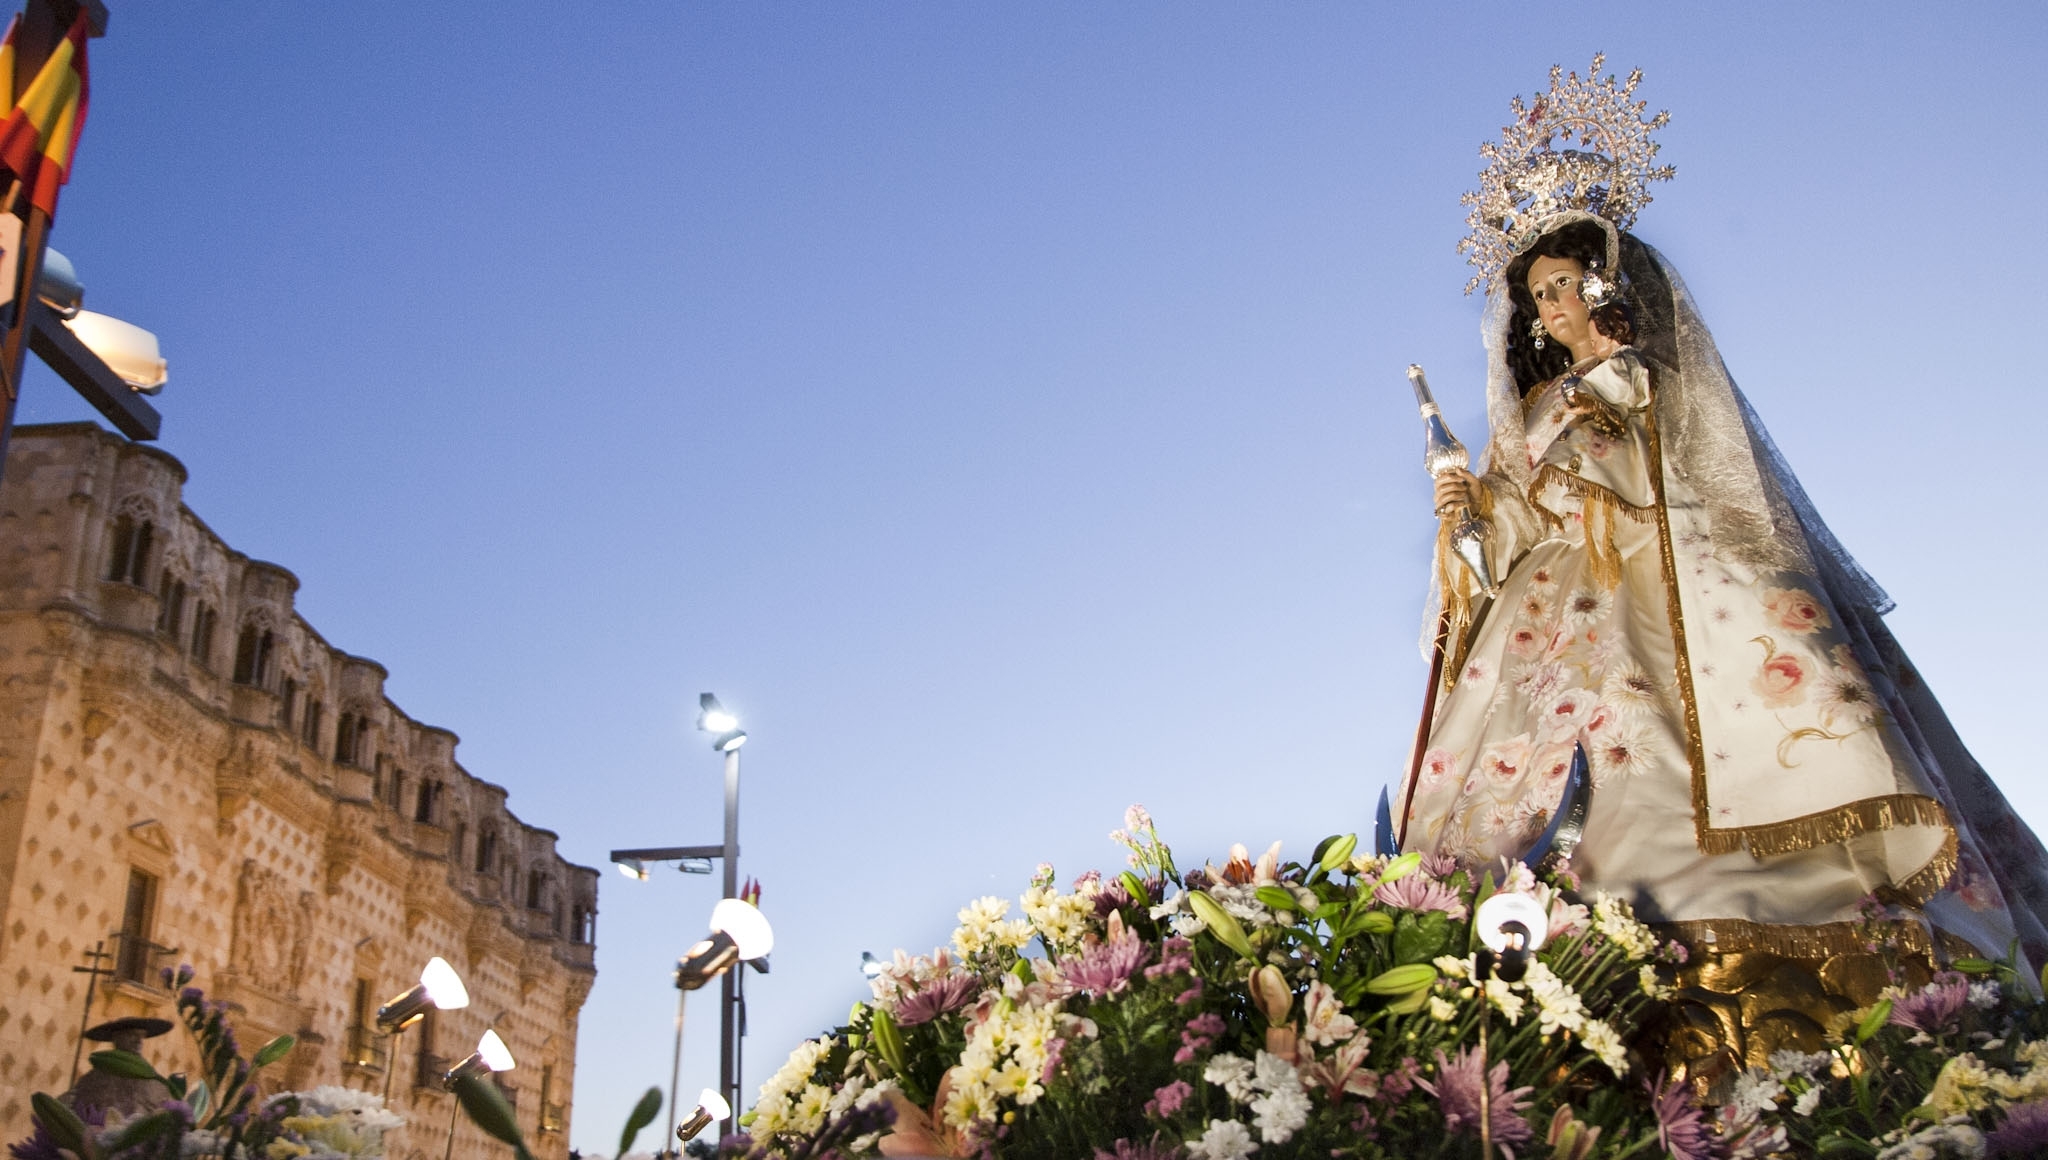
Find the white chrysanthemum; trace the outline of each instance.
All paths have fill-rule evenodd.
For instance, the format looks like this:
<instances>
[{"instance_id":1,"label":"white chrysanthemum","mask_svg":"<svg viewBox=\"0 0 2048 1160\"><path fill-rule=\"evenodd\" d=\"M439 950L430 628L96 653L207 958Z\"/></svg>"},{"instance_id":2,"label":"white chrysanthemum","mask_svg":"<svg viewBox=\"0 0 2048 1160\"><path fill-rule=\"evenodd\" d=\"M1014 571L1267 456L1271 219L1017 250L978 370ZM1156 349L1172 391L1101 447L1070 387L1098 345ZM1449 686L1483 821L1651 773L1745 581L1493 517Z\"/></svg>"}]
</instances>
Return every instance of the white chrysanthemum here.
<instances>
[{"instance_id":1,"label":"white chrysanthemum","mask_svg":"<svg viewBox=\"0 0 2048 1160\"><path fill-rule=\"evenodd\" d=\"M768 1139L780 1132L803 1130L793 1122L793 1102L802 1096L810 1085L810 1078L818 1063L837 1041L829 1038L805 1041L795 1048L782 1066L761 1087L757 1098L752 1129L757 1138Z\"/></svg>"},{"instance_id":2,"label":"white chrysanthemum","mask_svg":"<svg viewBox=\"0 0 2048 1160\"><path fill-rule=\"evenodd\" d=\"M2001 993L2000 984L1994 980L1984 980L1970 983L1969 988L1968 1001L1971 1006L1980 1010L1988 1010L1997 1006L2000 1001Z\"/></svg>"},{"instance_id":3,"label":"white chrysanthemum","mask_svg":"<svg viewBox=\"0 0 2048 1160\"><path fill-rule=\"evenodd\" d=\"M1784 1085L1765 1072L1751 1067L1736 1077L1729 1104L1736 1109L1739 1118L1759 1119L1766 1113L1775 1109L1777 1100L1786 1094Z\"/></svg>"},{"instance_id":4,"label":"white chrysanthemum","mask_svg":"<svg viewBox=\"0 0 2048 1160\"><path fill-rule=\"evenodd\" d=\"M1233 1101L1241 1103L1250 1099L1256 1092L1253 1081L1255 1070L1251 1061L1226 1053L1220 1053L1210 1058L1202 1074L1205 1081L1223 1087L1226 1093Z\"/></svg>"},{"instance_id":5,"label":"white chrysanthemum","mask_svg":"<svg viewBox=\"0 0 2048 1160\"><path fill-rule=\"evenodd\" d=\"M1486 996L1496 1009L1500 1011L1510 1026L1517 1025L1526 1005L1524 998L1513 990L1510 984L1495 975L1486 981Z\"/></svg>"},{"instance_id":6,"label":"white chrysanthemum","mask_svg":"<svg viewBox=\"0 0 2048 1160\"><path fill-rule=\"evenodd\" d=\"M1772 1052L1767 1059L1771 1075L1781 1081L1797 1077L1814 1078L1828 1068L1833 1058L1832 1053L1825 1051L1809 1053L1787 1048Z\"/></svg>"},{"instance_id":7,"label":"white chrysanthemum","mask_svg":"<svg viewBox=\"0 0 2048 1160\"><path fill-rule=\"evenodd\" d=\"M1795 1114L1803 1117L1811 1115L1818 1107L1825 1090L1823 1086L1814 1084L1801 1093L1795 1100L1792 1109Z\"/></svg>"},{"instance_id":8,"label":"white chrysanthemum","mask_svg":"<svg viewBox=\"0 0 2048 1160\"><path fill-rule=\"evenodd\" d=\"M1624 949L1632 959L1640 960L1650 958L1658 949L1658 940L1650 929L1635 919L1629 906L1620 899L1602 893L1596 895L1593 924L1594 930Z\"/></svg>"},{"instance_id":9,"label":"white chrysanthemum","mask_svg":"<svg viewBox=\"0 0 2048 1160\"><path fill-rule=\"evenodd\" d=\"M993 896L984 896L961 909L958 914L959 926L952 936L952 945L963 955L972 955L992 946L992 934L1009 910L1009 901Z\"/></svg>"},{"instance_id":10,"label":"white chrysanthemum","mask_svg":"<svg viewBox=\"0 0 2048 1160\"><path fill-rule=\"evenodd\" d=\"M1268 1144L1282 1144L1287 1142L1293 1134L1305 1125L1311 1110L1308 1095L1297 1085L1272 1091L1253 1099L1250 1106L1261 1141Z\"/></svg>"},{"instance_id":11,"label":"white chrysanthemum","mask_svg":"<svg viewBox=\"0 0 2048 1160\"><path fill-rule=\"evenodd\" d=\"M1185 1142L1191 1160L1244 1160L1258 1147L1250 1131L1243 1123L1232 1120L1212 1120L1201 1137Z\"/></svg>"},{"instance_id":12,"label":"white chrysanthemum","mask_svg":"<svg viewBox=\"0 0 2048 1160\"><path fill-rule=\"evenodd\" d=\"M1638 972L1639 988L1644 995L1659 1000L1669 998L1674 992L1674 988L1663 983L1654 966L1643 963Z\"/></svg>"},{"instance_id":13,"label":"white chrysanthemum","mask_svg":"<svg viewBox=\"0 0 2048 1160\"><path fill-rule=\"evenodd\" d=\"M1977 1160L1985 1155L1988 1141L1982 1132L1968 1123L1934 1125L1910 1134L1902 1141L1884 1149L1877 1154L1876 1160Z\"/></svg>"},{"instance_id":14,"label":"white chrysanthemum","mask_svg":"<svg viewBox=\"0 0 2048 1160\"><path fill-rule=\"evenodd\" d=\"M1625 1047L1618 1033L1606 1022L1596 1019L1586 1019L1578 1033L1582 1045L1617 1076L1627 1076L1629 1069Z\"/></svg>"},{"instance_id":15,"label":"white chrysanthemum","mask_svg":"<svg viewBox=\"0 0 2048 1160\"><path fill-rule=\"evenodd\" d=\"M1458 1011L1456 1006L1440 996L1432 995L1428 1001L1428 1008L1431 1018L1439 1022L1449 1022L1457 1017Z\"/></svg>"},{"instance_id":16,"label":"white chrysanthemum","mask_svg":"<svg viewBox=\"0 0 2048 1160\"><path fill-rule=\"evenodd\" d=\"M1583 999L1575 991L1544 964L1539 961L1531 964L1524 981L1527 988L1537 1001L1540 1034L1548 1036L1560 1030L1576 1033L1585 1025L1587 1015Z\"/></svg>"},{"instance_id":17,"label":"white chrysanthemum","mask_svg":"<svg viewBox=\"0 0 2048 1160\"><path fill-rule=\"evenodd\" d=\"M1026 915L1049 950L1065 951L1077 948L1094 927L1095 911L1093 900L1078 894L1060 894L1048 887L1034 887L1023 894L1022 901Z\"/></svg>"}]
</instances>

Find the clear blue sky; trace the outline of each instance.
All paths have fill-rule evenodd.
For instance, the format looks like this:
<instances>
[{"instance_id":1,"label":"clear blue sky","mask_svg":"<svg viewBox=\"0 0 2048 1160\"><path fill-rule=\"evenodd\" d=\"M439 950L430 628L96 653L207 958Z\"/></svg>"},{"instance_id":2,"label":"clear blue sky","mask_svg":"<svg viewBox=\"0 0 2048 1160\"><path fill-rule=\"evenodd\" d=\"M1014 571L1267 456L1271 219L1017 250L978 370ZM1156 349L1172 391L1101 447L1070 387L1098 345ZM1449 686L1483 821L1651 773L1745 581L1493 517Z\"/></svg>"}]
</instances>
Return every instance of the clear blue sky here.
<instances>
[{"instance_id":1,"label":"clear blue sky","mask_svg":"<svg viewBox=\"0 0 2048 1160\"><path fill-rule=\"evenodd\" d=\"M1404 364L1426 363L1458 433L1480 443L1478 309L1454 246L1484 140L1554 64L1639 66L1678 173L1638 225L1688 276L1729 362L1833 526L1901 603L1891 622L1976 751L2038 827L2048 823L2035 740L2042 663L2040 465L2048 8L2014 5L722 4L113 3L112 35L93 45L94 106L54 236L88 283L88 304L159 331L173 367L162 446L191 467L188 503L233 545L301 576L300 610L338 647L385 662L400 705L463 736L460 758L589 865L615 846L716 840L719 762L691 727L696 693L717 690L747 721L744 860L779 931L774 973L754 986L749 1087L862 994L858 954L938 944L966 899L1018 891L1041 858L1067 876L1117 859L1102 835L1143 800L1186 859L1358 828L1407 747L1425 675L1414 645L1432 525ZM608 1152L633 1094L668 1077L672 958L702 931L716 879L607 877L577 1077L575 1144ZM65 386L43 372L28 383L23 422L89 417ZM716 1001L693 1002L685 1084L711 1083Z\"/></svg>"}]
</instances>

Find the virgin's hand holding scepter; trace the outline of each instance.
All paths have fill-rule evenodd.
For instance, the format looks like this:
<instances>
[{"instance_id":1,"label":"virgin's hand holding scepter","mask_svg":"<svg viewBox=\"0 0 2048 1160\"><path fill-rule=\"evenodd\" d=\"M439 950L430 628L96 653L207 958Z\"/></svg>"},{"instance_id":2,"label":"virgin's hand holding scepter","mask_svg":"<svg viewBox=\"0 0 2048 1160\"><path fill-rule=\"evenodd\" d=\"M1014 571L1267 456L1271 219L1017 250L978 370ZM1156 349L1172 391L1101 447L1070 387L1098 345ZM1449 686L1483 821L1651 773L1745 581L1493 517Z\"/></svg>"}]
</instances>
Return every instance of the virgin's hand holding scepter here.
<instances>
[{"instance_id":1,"label":"virgin's hand holding scepter","mask_svg":"<svg viewBox=\"0 0 2048 1160\"><path fill-rule=\"evenodd\" d=\"M1455 555L1470 569L1485 595L1492 596L1499 589L1486 560L1486 543L1492 532L1492 524L1477 513L1474 492L1477 482L1467 469L1469 458L1465 447L1449 432L1419 364L1410 364L1407 371L1426 430L1424 467L1435 480L1436 511L1440 518L1457 520L1451 531L1450 545Z\"/></svg>"}]
</instances>

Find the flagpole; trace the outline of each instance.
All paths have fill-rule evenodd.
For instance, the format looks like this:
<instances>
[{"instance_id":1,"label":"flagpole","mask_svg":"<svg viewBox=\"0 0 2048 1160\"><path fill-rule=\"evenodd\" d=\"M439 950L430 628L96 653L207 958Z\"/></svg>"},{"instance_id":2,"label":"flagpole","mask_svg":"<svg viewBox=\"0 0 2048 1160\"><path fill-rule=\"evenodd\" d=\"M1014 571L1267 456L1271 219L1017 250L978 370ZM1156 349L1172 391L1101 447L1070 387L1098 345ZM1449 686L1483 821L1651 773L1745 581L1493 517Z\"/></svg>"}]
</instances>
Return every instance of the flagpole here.
<instances>
[{"instance_id":1,"label":"flagpole","mask_svg":"<svg viewBox=\"0 0 2048 1160\"><path fill-rule=\"evenodd\" d=\"M12 430L34 315L35 290L42 270L51 217L29 198L13 287L13 297L4 338L0 338L0 464L4 464ZM17 30L11 91L6 94L10 107L18 103L56 47L69 33L83 8L89 37L104 36L109 13L101 0L27 0Z\"/></svg>"}]
</instances>

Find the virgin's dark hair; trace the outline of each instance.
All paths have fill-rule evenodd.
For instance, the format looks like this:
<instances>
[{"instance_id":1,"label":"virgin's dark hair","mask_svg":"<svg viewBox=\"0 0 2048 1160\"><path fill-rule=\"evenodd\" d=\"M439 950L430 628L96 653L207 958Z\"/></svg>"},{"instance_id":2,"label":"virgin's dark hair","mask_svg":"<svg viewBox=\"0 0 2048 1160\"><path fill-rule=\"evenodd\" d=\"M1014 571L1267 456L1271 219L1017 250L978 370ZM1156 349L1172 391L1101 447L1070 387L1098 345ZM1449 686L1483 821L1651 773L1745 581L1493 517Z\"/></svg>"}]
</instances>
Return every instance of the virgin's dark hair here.
<instances>
[{"instance_id":1,"label":"virgin's dark hair","mask_svg":"<svg viewBox=\"0 0 2048 1160\"><path fill-rule=\"evenodd\" d=\"M1530 333L1531 323L1539 317L1526 283L1529 267L1540 257L1576 260L1587 268L1606 266L1606 234L1598 224L1580 220L1542 236L1532 247L1513 258L1504 274L1513 305L1507 336L1507 359L1520 394L1526 395L1532 388L1564 373L1571 366L1571 355L1561 342L1550 339L1538 350ZM1618 292L1607 304L1591 311L1591 319L1602 335L1624 344L1635 342L1634 318ZM1619 279L1618 271L1602 270L1609 282Z\"/></svg>"}]
</instances>

